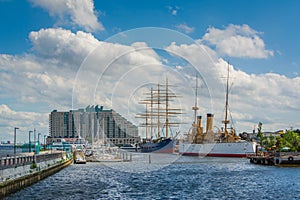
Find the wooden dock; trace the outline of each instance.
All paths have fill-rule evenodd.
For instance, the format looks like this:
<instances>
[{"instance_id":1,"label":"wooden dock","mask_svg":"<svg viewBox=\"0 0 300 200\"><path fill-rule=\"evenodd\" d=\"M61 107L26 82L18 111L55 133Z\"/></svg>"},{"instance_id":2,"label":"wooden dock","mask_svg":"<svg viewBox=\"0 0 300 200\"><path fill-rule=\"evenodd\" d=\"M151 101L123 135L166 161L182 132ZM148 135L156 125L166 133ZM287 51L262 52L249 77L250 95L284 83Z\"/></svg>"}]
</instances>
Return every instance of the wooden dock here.
<instances>
[{"instance_id":1,"label":"wooden dock","mask_svg":"<svg viewBox=\"0 0 300 200\"><path fill-rule=\"evenodd\" d=\"M250 159L250 163L256 164L267 165L275 165L274 160L274 156L270 156L268 155L266 156L249 156L248 159Z\"/></svg>"},{"instance_id":2,"label":"wooden dock","mask_svg":"<svg viewBox=\"0 0 300 200\"><path fill-rule=\"evenodd\" d=\"M250 161L250 163L264 165L286 166L291 166L300 167L300 152L277 152L273 153L269 153L262 155L252 155L247 157Z\"/></svg>"}]
</instances>

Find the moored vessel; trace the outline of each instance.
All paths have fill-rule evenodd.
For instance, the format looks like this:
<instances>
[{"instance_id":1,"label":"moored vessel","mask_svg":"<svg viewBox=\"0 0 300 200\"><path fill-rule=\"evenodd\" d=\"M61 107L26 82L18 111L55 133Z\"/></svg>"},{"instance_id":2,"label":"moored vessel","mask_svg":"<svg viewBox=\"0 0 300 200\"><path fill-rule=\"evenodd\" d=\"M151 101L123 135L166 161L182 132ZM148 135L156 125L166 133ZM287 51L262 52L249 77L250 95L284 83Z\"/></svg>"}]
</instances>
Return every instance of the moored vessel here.
<instances>
[{"instance_id":1,"label":"moored vessel","mask_svg":"<svg viewBox=\"0 0 300 200\"><path fill-rule=\"evenodd\" d=\"M86 160L84 151L81 149L76 149L73 154L74 158L73 157L74 161L74 164L86 164Z\"/></svg>"},{"instance_id":2,"label":"moored vessel","mask_svg":"<svg viewBox=\"0 0 300 200\"><path fill-rule=\"evenodd\" d=\"M148 98L142 101L141 104L146 104L146 112L137 116L141 118L145 118L145 123L142 124L146 131L146 137L140 145L139 143L140 151L144 153L149 153L153 152L158 153L175 153L175 146L176 140L172 137L169 135L169 131L170 127L177 126L180 122L173 121L169 121L170 118L176 118L180 114L181 109L174 108L170 108L170 100L178 97L174 93L170 93L169 90L168 79L166 79L166 84L164 85L157 84L157 89L153 90L152 87ZM157 134L152 134L156 128ZM148 128L150 128L150 138L148 132ZM148 111L148 105L150 105L150 111ZM165 130L164 137L162 131L162 130Z\"/></svg>"},{"instance_id":3,"label":"moored vessel","mask_svg":"<svg viewBox=\"0 0 300 200\"><path fill-rule=\"evenodd\" d=\"M124 144L120 146L120 149L123 150L131 152L136 152L140 150L140 148L138 144Z\"/></svg>"},{"instance_id":4,"label":"moored vessel","mask_svg":"<svg viewBox=\"0 0 300 200\"><path fill-rule=\"evenodd\" d=\"M257 144L253 141L243 141L240 137L235 134L235 130L231 127L229 132L228 129L228 125L230 122L228 119L228 98L229 66L226 84L226 95L225 114L225 118L222 122L225 128L219 129L216 134L213 129L214 115L210 113L207 114L206 132L203 131L202 122L202 117L197 115L197 111L199 108L197 105L197 95L198 83L196 78L195 106L193 107L194 113L194 122L192 126L192 133L186 134L184 139L179 142L179 152L181 155L198 156L226 157L246 157L255 154Z\"/></svg>"},{"instance_id":5,"label":"moored vessel","mask_svg":"<svg viewBox=\"0 0 300 200\"><path fill-rule=\"evenodd\" d=\"M122 162L126 160L122 159L122 152L120 152L118 147L113 147L107 146L101 145L103 146L96 146L92 148L94 149L88 149L86 152L86 160L89 162Z\"/></svg>"}]
</instances>

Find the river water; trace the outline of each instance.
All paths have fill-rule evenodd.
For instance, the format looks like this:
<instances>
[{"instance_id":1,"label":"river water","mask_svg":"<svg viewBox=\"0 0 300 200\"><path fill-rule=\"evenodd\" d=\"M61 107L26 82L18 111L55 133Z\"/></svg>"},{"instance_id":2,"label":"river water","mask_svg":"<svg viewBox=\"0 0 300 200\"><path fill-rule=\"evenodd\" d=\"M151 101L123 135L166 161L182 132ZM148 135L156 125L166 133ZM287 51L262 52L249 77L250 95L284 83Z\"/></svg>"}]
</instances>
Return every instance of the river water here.
<instances>
[{"instance_id":1,"label":"river water","mask_svg":"<svg viewBox=\"0 0 300 200\"><path fill-rule=\"evenodd\" d=\"M57 173L41 181L10 196L5 199L300 199L300 168L288 168L269 166L263 166L250 164L248 159L232 158L219 158L181 157L177 155L165 155L157 158L152 154L150 158L148 154L134 154L132 162L104 164L98 163L88 163L84 165L75 165L73 164Z\"/></svg>"},{"instance_id":2,"label":"river water","mask_svg":"<svg viewBox=\"0 0 300 200\"><path fill-rule=\"evenodd\" d=\"M12 148L10 149L0 149L0 157L14 156L14 149ZM22 152L22 149L20 148L16 148L16 154L18 154Z\"/></svg>"}]
</instances>

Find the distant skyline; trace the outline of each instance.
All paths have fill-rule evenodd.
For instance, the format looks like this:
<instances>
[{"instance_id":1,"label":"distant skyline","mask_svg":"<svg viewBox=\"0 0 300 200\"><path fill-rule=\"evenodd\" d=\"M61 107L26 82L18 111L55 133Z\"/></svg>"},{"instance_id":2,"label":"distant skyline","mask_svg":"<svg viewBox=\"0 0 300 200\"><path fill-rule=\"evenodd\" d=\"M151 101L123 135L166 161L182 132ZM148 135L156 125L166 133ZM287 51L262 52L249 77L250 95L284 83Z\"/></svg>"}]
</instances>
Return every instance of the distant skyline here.
<instances>
[{"instance_id":1,"label":"distant skyline","mask_svg":"<svg viewBox=\"0 0 300 200\"><path fill-rule=\"evenodd\" d=\"M178 90L184 98L179 101L187 114L182 120L192 122L193 91L186 91L194 85L193 71L195 67L202 76L202 90L199 94L199 106L203 116L208 112L214 112L216 126L221 126L224 110L224 78L227 68L227 60L230 64L231 86L229 103L233 121L238 132L246 131L250 132L261 120L264 131L275 131L279 129L300 128L300 59L298 55L300 43L300 22L299 1L293 0L240 1L236 0L223 1L219 0L189 1L170 0L166 1L114 1L30 0L26 1L8 0L0 0L0 19L1 23L0 42L0 95L0 140L13 140L14 127L19 127L17 138L18 143L27 141L29 130L35 129L43 134L48 134L48 116L53 109L67 110L85 107L89 104L97 104L114 109L128 119L137 124L134 114L143 108L135 105L147 85L164 79L167 75L170 81L181 86ZM181 133L186 131L186 127L182 127Z\"/></svg>"}]
</instances>

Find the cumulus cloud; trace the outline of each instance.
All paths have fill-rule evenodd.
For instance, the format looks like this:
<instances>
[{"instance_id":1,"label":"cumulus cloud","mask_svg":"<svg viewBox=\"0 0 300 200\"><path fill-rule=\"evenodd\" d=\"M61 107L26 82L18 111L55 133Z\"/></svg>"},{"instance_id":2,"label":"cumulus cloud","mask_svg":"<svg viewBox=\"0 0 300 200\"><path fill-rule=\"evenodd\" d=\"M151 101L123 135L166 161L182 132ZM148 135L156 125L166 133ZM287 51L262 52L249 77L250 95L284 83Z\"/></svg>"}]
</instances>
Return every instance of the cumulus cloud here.
<instances>
[{"instance_id":1,"label":"cumulus cloud","mask_svg":"<svg viewBox=\"0 0 300 200\"><path fill-rule=\"evenodd\" d=\"M18 127L19 129L17 133L17 141L20 142L25 142L28 137L28 131L34 129L34 127L39 128L37 129L38 133L42 133L43 135L47 135L48 133L47 127L48 123L48 113L32 112L17 111L11 108L7 105L5 104L1 104L0 107L0 113L1 135L1 139L4 140L10 140L12 143L11 139L13 138L13 133L14 135L13 129L14 127Z\"/></svg>"},{"instance_id":2,"label":"cumulus cloud","mask_svg":"<svg viewBox=\"0 0 300 200\"><path fill-rule=\"evenodd\" d=\"M104 106L112 107L112 101L108 100L117 96L122 96L126 100L128 95L132 88L139 84L139 80L147 80L151 77L144 66L152 67L149 65L161 65L161 62L158 56L153 49L149 48L145 43L134 43L130 46L103 42L87 57L84 63L83 62L77 75L75 84L73 94L76 97L84 96L84 98L77 98L74 102L77 106L87 104L85 103L93 104L94 101L101 102L106 102ZM128 89L117 92L114 92L116 85L120 86L125 85ZM127 104L117 103L119 105L125 106ZM126 77L130 77L128 81ZM117 106L113 107L117 110Z\"/></svg>"},{"instance_id":3,"label":"cumulus cloud","mask_svg":"<svg viewBox=\"0 0 300 200\"><path fill-rule=\"evenodd\" d=\"M70 110L73 102L74 109L84 107L89 104L98 104L114 109L131 121L138 123L134 117L142 108L138 103L150 86L154 87L158 83L163 84L168 76L170 84L176 85L174 91L182 95L182 99L177 99L174 103L185 111L184 121L190 123L192 118L191 107L194 103L194 97L195 71L199 71L201 82L199 94L200 115L205 116L207 112L214 112L216 126L220 126L224 115L225 95L225 81L223 77L227 75L228 64L219 56L218 52L202 43L186 44L172 42L164 50L186 62L173 63L172 57L151 48L145 41L141 41L126 45L98 40L91 34L80 31L75 33L61 28L50 28L29 33L29 38L32 44L32 50L29 54L17 55L0 55L0 96L3 100L0 111L1 132L10 135L14 126L21 127L27 129L34 126L39 127L47 132L48 126L48 113L54 109L63 110ZM298 113L300 82L300 77L291 78L274 73L260 74L249 74L229 65L232 86L230 92L229 102L233 119L239 131L251 131L253 127L259 121L263 121L264 129L271 130L282 129L292 126L300 126ZM250 28L245 27L238 33L249 34L260 34ZM182 128L182 134L187 129ZM166 58L168 62L163 63Z\"/></svg>"},{"instance_id":4,"label":"cumulus cloud","mask_svg":"<svg viewBox=\"0 0 300 200\"><path fill-rule=\"evenodd\" d=\"M101 22L99 22L97 18L96 13L94 10L94 4L92 0L50 0L52 1L46 0L30 0L33 4L33 5L41 7L48 11L52 17L56 17L59 19L59 23L64 23L67 21L71 20L72 23L77 25L81 27L85 30L89 32L92 32L100 30L100 31L104 30L104 27Z\"/></svg>"},{"instance_id":5,"label":"cumulus cloud","mask_svg":"<svg viewBox=\"0 0 300 200\"><path fill-rule=\"evenodd\" d=\"M192 27L191 27L186 24L180 24L175 26L178 30L182 31L187 34L194 32L194 29L196 28Z\"/></svg>"},{"instance_id":6,"label":"cumulus cloud","mask_svg":"<svg viewBox=\"0 0 300 200\"><path fill-rule=\"evenodd\" d=\"M29 38L33 46L32 48L35 52L40 58L53 59L61 61L65 64L66 63L70 63L74 65L79 65L87 55L90 52L97 46L101 43L91 34L80 31L75 32L77 33L73 33L69 30L58 28L50 28L48 29L42 29L38 31L34 31L29 34Z\"/></svg>"},{"instance_id":7,"label":"cumulus cloud","mask_svg":"<svg viewBox=\"0 0 300 200\"><path fill-rule=\"evenodd\" d=\"M13 107L18 106L18 110L30 110L33 112L42 112L49 113L52 109L64 110L68 110L72 108L72 102L74 102L75 109L94 103L103 104L109 108L111 105L111 100L112 90L118 79L132 69L145 63L161 63L159 58L153 50L147 48L147 44L141 42L128 45L115 44L97 40L91 34L80 31L73 33L69 30L49 28L29 33L29 38L32 44L32 50L30 54L16 55L11 55L1 54L0 57L0 83L1 99L14 99L14 101L5 101L6 105ZM0 131L9 133L9 127L13 124L7 124L5 120L7 117L7 112L14 112L8 107L1 108L7 111L0 114L0 118L7 128ZM94 91L98 86L101 90L96 96L96 102L94 102ZM145 78L146 77L137 76L130 80L132 84L136 80ZM21 120L17 119L19 127L27 127ZM43 124L43 129L48 129L47 122ZM29 122L33 123L36 118L29 118ZM128 94L126 88L120 94ZM103 76L100 83L97 81ZM89 59L84 59L90 56Z\"/></svg>"},{"instance_id":8,"label":"cumulus cloud","mask_svg":"<svg viewBox=\"0 0 300 200\"><path fill-rule=\"evenodd\" d=\"M97 97L99 101L108 102L106 99L111 96L111 89L116 82L125 74L132 69L145 63L160 64L161 62L155 52L150 48L148 48L146 43L142 42L136 42L131 45L123 45L115 43L110 43L97 40L90 34L79 31L73 34L71 31L59 28L57 29L51 28L49 29L42 29L36 32L31 32L29 37L33 45L33 51L42 62L47 64L47 74L37 75L26 73L27 77L45 83L52 83L51 87L60 88L66 93L73 95L73 104L75 108L81 107L90 104L94 104L94 92L98 86L101 90L101 98ZM68 83L68 87L62 87L61 82ZM111 102L105 105L111 108ZM53 92L50 88L49 92ZM54 73L49 73L50 70ZM99 78L101 81L99 84Z\"/></svg>"},{"instance_id":9,"label":"cumulus cloud","mask_svg":"<svg viewBox=\"0 0 300 200\"><path fill-rule=\"evenodd\" d=\"M1 82L0 91L1 89L1 99L16 99L11 102L13 106L17 106L21 109L27 109L27 105L35 111L41 110L46 112L54 107L60 107L66 108L67 105L70 105L70 98L65 94L71 93L73 81L75 74L74 70L58 68L61 66L56 66L52 60L41 59L31 55L30 56L26 55L22 57L16 56L0 55L0 69L4 71L0 74Z\"/></svg>"},{"instance_id":10,"label":"cumulus cloud","mask_svg":"<svg viewBox=\"0 0 300 200\"><path fill-rule=\"evenodd\" d=\"M206 34L202 37L201 42L214 48L221 56L224 55L234 57L259 58L266 58L274 55L274 51L265 49L264 41L260 37L261 33L254 30L247 25L235 25L231 24L223 30L212 27L208 28Z\"/></svg>"},{"instance_id":11,"label":"cumulus cloud","mask_svg":"<svg viewBox=\"0 0 300 200\"><path fill-rule=\"evenodd\" d=\"M253 126L260 121L264 123L264 129L273 131L279 129L289 128L291 126L300 126L297 110L299 110L300 96L299 92L300 77L290 78L276 73L258 74L251 74L238 70L221 58L218 58L212 51L207 51L207 54L201 53L207 48L201 48L201 45L179 45L173 44L165 49L185 56L186 59L190 60L192 65L196 66L199 71L204 78L202 81L205 81L212 97L213 105L213 111L215 114L215 122L216 126L221 126L221 122L224 116L226 75L229 66L230 76L230 87L229 104L234 124L238 131L251 131ZM200 89L199 96L200 99L205 99L205 95ZM199 107L207 107L207 102L202 102Z\"/></svg>"},{"instance_id":12,"label":"cumulus cloud","mask_svg":"<svg viewBox=\"0 0 300 200\"><path fill-rule=\"evenodd\" d=\"M48 114L52 109L65 110L69 110L72 105L72 90L76 75L77 70L87 54L100 44L91 34L82 32L72 33L71 31L60 29L42 29L39 31L30 33L29 38L33 46L33 50L30 54L16 55L12 55L0 54L0 68L1 72L0 77L0 95L3 103L0 114L1 128L1 132L7 136L11 133L11 129L14 125L6 120L10 114L14 118L17 126L22 130L34 127L42 129L48 132ZM27 120L16 117L18 115L25 116L28 114ZM19 111L14 111L13 107L17 107ZM47 113L41 117L38 113ZM24 112L29 110L32 112ZM13 101L8 99L14 99Z\"/></svg>"}]
</instances>

